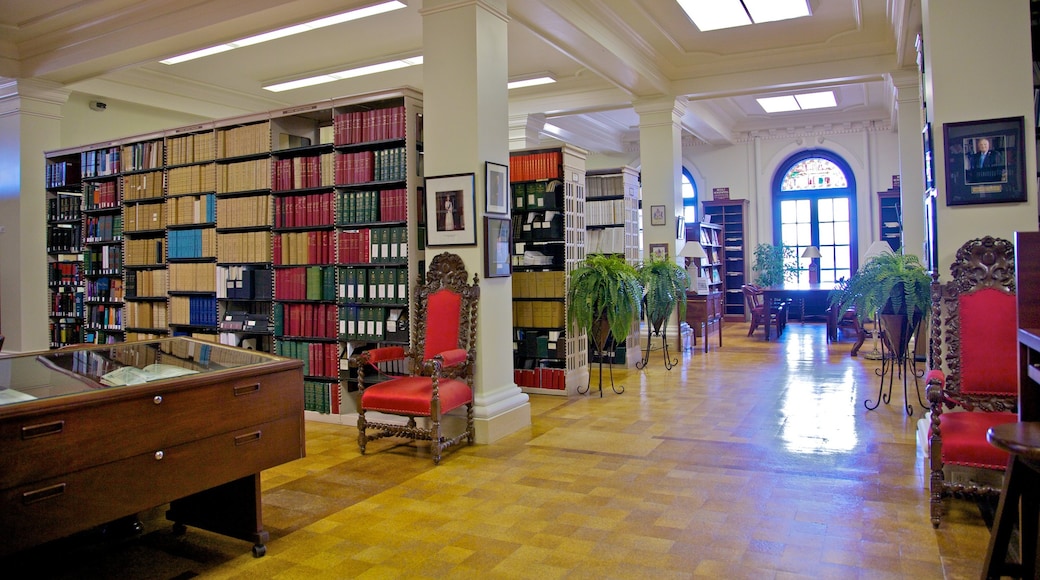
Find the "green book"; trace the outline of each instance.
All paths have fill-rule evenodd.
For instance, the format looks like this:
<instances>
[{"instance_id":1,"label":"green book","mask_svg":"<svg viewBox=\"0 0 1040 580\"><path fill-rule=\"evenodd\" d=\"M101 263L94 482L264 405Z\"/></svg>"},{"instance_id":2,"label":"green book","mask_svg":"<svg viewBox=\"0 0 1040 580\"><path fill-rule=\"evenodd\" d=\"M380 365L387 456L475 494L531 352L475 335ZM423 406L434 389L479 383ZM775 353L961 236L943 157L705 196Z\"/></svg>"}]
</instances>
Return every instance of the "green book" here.
<instances>
[{"instance_id":1,"label":"green book","mask_svg":"<svg viewBox=\"0 0 1040 580\"><path fill-rule=\"evenodd\" d=\"M307 268L306 275L306 300L321 300L322 290L322 275L321 268L317 266L311 266Z\"/></svg>"}]
</instances>

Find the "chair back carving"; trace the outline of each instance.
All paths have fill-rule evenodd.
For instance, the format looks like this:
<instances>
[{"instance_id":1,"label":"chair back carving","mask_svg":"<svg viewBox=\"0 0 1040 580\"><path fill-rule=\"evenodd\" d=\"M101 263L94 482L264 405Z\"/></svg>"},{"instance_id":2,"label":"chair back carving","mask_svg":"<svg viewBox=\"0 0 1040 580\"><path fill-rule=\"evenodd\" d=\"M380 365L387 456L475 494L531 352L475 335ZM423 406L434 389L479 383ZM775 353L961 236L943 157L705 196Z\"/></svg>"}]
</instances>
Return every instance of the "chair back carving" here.
<instances>
[{"instance_id":1,"label":"chair back carving","mask_svg":"<svg viewBox=\"0 0 1040 580\"><path fill-rule=\"evenodd\" d=\"M933 274L930 355L930 366L936 369L941 359L945 364L947 393L960 401L987 411L1006 411L1014 409L1018 376L1014 247L1011 241L987 236L964 244L958 251L951 267L951 281L941 285Z\"/></svg>"},{"instance_id":2,"label":"chair back carving","mask_svg":"<svg viewBox=\"0 0 1040 580\"><path fill-rule=\"evenodd\" d=\"M430 374L423 368L435 355L454 349L462 349L475 358L477 313L480 289L478 284L479 278L474 274L473 284L468 284L466 266L457 254L442 253L432 258L424 285L420 274L417 293L416 320L411 348L409 354L415 374Z\"/></svg>"}]
</instances>

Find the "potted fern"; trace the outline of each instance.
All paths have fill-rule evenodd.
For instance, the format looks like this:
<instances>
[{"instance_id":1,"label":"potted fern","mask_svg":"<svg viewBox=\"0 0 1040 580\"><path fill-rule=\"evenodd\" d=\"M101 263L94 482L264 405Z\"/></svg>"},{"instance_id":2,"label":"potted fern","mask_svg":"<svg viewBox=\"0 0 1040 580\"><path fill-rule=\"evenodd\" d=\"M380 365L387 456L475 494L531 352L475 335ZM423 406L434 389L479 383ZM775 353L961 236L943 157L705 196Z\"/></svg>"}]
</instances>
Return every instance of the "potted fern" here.
<instances>
[{"instance_id":1,"label":"potted fern","mask_svg":"<svg viewBox=\"0 0 1040 580\"><path fill-rule=\"evenodd\" d=\"M645 296L644 303L646 317L656 331L665 321L677 307L679 320L685 319L686 307L686 292L689 286L689 274L674 262L666 258L651 256L649 260L643 262L638 269L639 277L644 289Z\"/></svg>"},{"instance_id":2,"label":"potted fern","mask_svg":"<svg viewBox=\"0 0 1040 580\"><path fill-rule=\"evenodd\" d=\"M848 279L839 282L838 288L829 295L830 306L840 313L854 306L858 316L864 317L878 312L889 346L898 357L904 356L910 337L931 309L930 277L917 256L909 254L886 252L873 258Z\"/></svg>"},{"instance_id":3,"label":"potted fern","mask_svg":"<svg viewBox=\"0 0 1040 580\"><path fill-rule=\"evenodd\" d=\"M799 272L795 252L792 247L783 245L777 246L763 243L756 246L754 253L755 259L752 269L756 274L755 283L762 287L779 286L788 281L796 280Z\"/></svg>"},{"instance_id":4,"label":"potted fern","mask_svg":"<svg viewBox=\"0 0 1040 580\"><path fill-rule=\"evenodd\" d=\"M640 316L643 291L637 270L619 255L589 254L584 261L570 273L567 295L567 313L568 327L571 332L577 330L587 332L601 351L610 333L620 341L630 334L634 322Z\"/></svg>"}]
</instances>

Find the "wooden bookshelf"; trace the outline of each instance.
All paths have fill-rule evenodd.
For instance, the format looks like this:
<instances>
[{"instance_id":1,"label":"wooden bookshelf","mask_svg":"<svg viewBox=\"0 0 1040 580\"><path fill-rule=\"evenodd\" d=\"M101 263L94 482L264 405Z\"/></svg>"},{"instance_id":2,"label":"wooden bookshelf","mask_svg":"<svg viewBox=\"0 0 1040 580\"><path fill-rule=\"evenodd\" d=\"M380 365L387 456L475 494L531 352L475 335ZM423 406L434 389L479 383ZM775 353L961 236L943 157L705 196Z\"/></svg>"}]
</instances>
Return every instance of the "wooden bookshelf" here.
<instances>
[{"instance_id":1,"label":"wooden bookshelf","mask_svg":"<svg viewBox=\"0 0 1040 580\"><path fill-rule=\"evenodd\" d=\"M745 321L747 316L742 287L746 283L748 268L747 228L748 200L735 199L704 201L703 205L705 214L711 216L711 223L720 226L722 235L721 244L723 266L720 273L723 277L722 291L724 292L723 305L725 312L725 319L731 321Z\"/></svg>"}]
</instances>

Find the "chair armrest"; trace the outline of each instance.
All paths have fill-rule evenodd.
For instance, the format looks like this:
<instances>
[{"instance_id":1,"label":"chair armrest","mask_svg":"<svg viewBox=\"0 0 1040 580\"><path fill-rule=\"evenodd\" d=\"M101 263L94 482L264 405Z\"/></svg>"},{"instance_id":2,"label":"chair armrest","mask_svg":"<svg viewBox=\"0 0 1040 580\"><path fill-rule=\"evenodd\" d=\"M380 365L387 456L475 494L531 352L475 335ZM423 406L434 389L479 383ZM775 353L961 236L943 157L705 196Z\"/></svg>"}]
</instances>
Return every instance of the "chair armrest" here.
<instances>
[{"instance_id":1,"label":"chair armrest","mask_svg":"<svg viewBox=\"0 0 1040 580\"><path fill-rule=\"evenodd\" d=\"M350 365L355 367L367 364L376 364L381 362L405 359L405 353L404 348L400 346L389 346L387 347L380 347L352 355L348 360Z\"/></svg>"},{"instance_id":2,"label":"chair armrest","mask_svg":"<svg viewBox=\"0 0 1040 580\"><path fill-rule=\"evenodd\" d=\"M442 352L423 362L424 374L431 376L435 375L439 376L447 370L456 367L460 370L469 360L469 354L467 350L463 349L453 349Z\"/></svg>"},{"instance_id":3,"label":"chair armrest","mask_svg":"<svg viewBox=\"0 0 1040 580\"><path fill-rule=\"evenodd\" d=\"M927 371L925 376L926 388L926 397L933 409L943 403L945 398L945 374L940 369L932 369Z\"/></svg>"}]
</instances>

